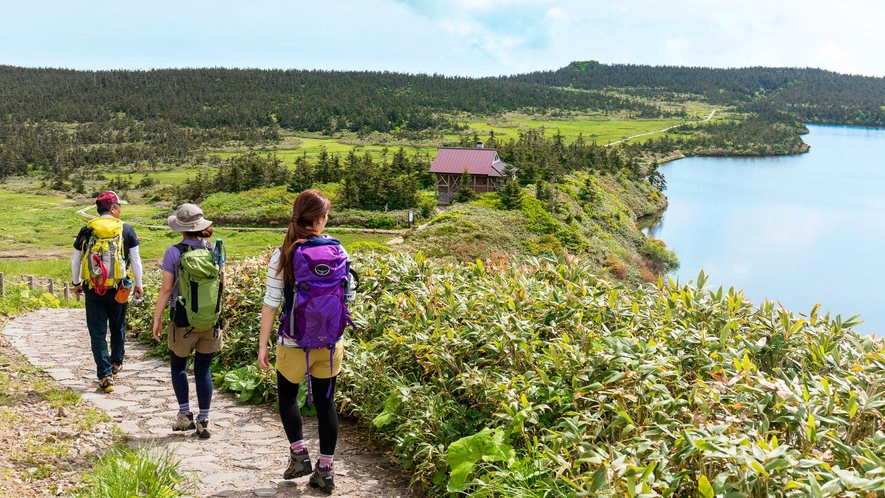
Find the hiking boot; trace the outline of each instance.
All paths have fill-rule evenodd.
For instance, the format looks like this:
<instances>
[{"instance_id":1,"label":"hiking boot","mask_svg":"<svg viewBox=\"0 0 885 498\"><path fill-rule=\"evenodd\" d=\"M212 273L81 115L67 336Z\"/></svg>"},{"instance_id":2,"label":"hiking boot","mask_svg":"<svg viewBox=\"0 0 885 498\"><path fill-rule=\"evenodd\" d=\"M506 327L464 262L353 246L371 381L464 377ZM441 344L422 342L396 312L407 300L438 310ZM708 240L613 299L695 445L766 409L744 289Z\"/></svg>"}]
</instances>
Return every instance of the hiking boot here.
<instances>
[{"instance_id":1,"label":"hiking boot","mask_svg":"<svg viewBox=\"0 0 885 498\"><path fill-rule=\"evenodd\" d=\"M283 479L291 479L306 476L310 474L312 469L309 455L306 449L299 453L289 452L289 463L283 475Z\"/></svg>"},{"instance_id":2,"label":"hiking boot","mask_svg":"<svg viewBox=\"0 0 885 498\"><path fill-rule=\"evenodd\" d=\"M122 364L112 364L112 377L116 377L118 373L122 370L123 367Z\"/></svg>"},{"instance_id":3,"label":"hiking boot","mask_svg":"<svg viewBox=\"0 0 885 498\"><path fill-rule=\"evenodd\" d=\"M209 423L209 419L204 419L196 418L196 433L200 439L207 439L211 437L211 434L208 428Z\"/></svg>"},{"instance_id":4,"label":"hiking boot","mask_svg":"<svg viewBox=\"0 0 885 498\"><path fill-rule=\"evenodd\" d=\"M190 412L185 413L178 413L177 417L172 427L172 431L180 431L193 430L195 427L193 414Z\"/></svg>"},{"instance_id":5,"label":"hiking boot","mask_svg":"<svg viewBox=\"0 0 885 498\"><path fill-rule=\"evenodd\" d=\"M320 467L318 460L314 471L310 478L309 483L311 487L316 488L327 494L331 494L334 488L334 479L333 468Z\"/></svg>"},{"instance_id":6,"label":"hiking boot","mask_svg":"<svg viewBox=\"0 0 885 498\"><path fill-rule=\"evenodd\" d=\"M110 376L106 376L100 380L99 387L104 391L108 393L112 392L114 389L114 378Z\"/></svg>"}]
</instances>

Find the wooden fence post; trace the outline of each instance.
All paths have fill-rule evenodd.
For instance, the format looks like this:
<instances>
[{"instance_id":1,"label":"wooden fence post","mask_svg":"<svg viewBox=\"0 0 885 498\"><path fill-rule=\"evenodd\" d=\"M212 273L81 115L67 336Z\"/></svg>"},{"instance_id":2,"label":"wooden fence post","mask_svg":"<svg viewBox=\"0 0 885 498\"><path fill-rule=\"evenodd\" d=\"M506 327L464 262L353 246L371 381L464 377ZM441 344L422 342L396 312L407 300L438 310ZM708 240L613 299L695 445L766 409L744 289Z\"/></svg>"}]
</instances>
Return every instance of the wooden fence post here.
<instances>
[{"instance_id":1,"label":"wooden fence post","mask_svg":"<svg viewBox=\"0 0 885 498\"><path fill-rule=\"evenodd\" d=\"M28 276L28 285L30 290L34 290L35 285L34 282L34 277L32 276Z\"/></svg>"},{"instance_id":2,"label":"wooden fence post","mask_svg":"<svg viewBox=\"0 0 885 498\"><path fill-rule=\"evenodd\" d=\"M48 291L51 295L55 296L55 291L54 280L53 278L49 278L48 281Z\"/></svg>"},{"instance_id":3,"label":"wooden fence post","mask_svg":"<svg viewBox=\"0 0 885 498\"><path fill-rule=\"evenodd\" d=\"M67 281L64 286L64 297L65 301L70 300L70 294L71 288L70 290L70 285Z\"/></svg>"},{"instance_id":4,"label":"wooden fence post","mask_svg":"<svg viewBox=\"0 0 885 498\"><path fill-rule=\"evenodd\" d=\"M0 271L0 298L3 298L5 293L4 284L4 273Z\"/></svg>"}]
</instances>

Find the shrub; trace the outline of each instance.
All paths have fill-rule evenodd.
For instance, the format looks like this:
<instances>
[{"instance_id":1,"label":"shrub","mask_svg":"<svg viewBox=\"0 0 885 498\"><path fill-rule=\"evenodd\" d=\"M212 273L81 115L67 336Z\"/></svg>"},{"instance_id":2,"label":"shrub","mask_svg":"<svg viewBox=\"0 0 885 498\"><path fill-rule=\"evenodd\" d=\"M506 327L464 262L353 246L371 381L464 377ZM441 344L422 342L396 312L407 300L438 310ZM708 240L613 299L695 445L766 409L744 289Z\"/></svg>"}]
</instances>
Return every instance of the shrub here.
<instances>
[{"instance_id":1,"label":"shrub","mask_svg":"<svg viewBox=\"0 0 885 498\"><path fill-rule=\"evenodd\" d=\"M554 235L546 234L534 239L527 241L527 246L531 254L536 256L545 255L557 256L563 254L563 245Z\"/></svg>"},{"instance_id":2,"label":"shrub","mask_svg":"<svg viewBox=\"0 0 885 498\"><path fill-rule=\"evenodd\" d=\"M538 234L553 234L557 228L558 224L552 215L543 208L543 203L534 197L524 196L521 205L521 212L526 216L526 227L532 232Z\"/></svg>"},{"instance_id":3,"label":"shrub","mask_svg":"<svg viewBox=\"0 0 885 498\"><path fill-rule=\"evenodd\" d=\"M431 225L440 223L456 219L468 213L464 211L455 209L454 210L450 210L440 214L433 218L430 222Z\"/></svg>"},{"instance_id":4,"label":"shrub","mask_svg":"<svg viewBox=\"0 0 885 498\"><path fill-rule=\"evenodd\" d=\"M583 252L586 248L588 244L587 240L581 235L580 228L575 224L563 226L556 231L555 236L562 244L564 246L576 253Z\"/></svg>"},{"instance_id":5,"label":"shrub","mask_svg":"<svg viewBox=\"0 0 885 498\"><path fill-rule=\"evenodd\" d=\"M396 227L396 218L392 216L388 215L383 215L379 214L371 216L366 222L365 225L366 228L375 229L392 229Z\"/></svg>"},{"instance_id":6,"label":"shrub","mask_svg":"<svg viewBox=\"0 0 885 498\"><path fill-rule=\"evenodd\" d=\"M498 194L493 192L488 193L480 194L475 200L471 201L471 205L489 208L494 209L505 209Z\"/></svg>"},{"instance_id":7,"label":"shrub","mask_svg":"<svg viewBox=\"0 0 885 498\"><path fill-rule=\"evenodd\" d=\"M625 279L627 276L627 269L617 256L613 255L609 255L606 259L604 263L605 266L609 271L612 276L621 280Z\"/></svg>"},{"instance_id":8,"label":"shrub","mask_svg":"<svg viewBox=\"0 0 885 498\"><path fill-rule=\"evenodd\" d=\"M679 268L679 260L675 253L667 248L665 244L662 240L649 237L644 240L641 251L642 256L644 257L649 270L657 274L666 274L675 271Z\"/></svg>"},{"instance_id":9,"label":"shrub","mask_svg":"<svg viewBox=\"0 0 885 498\"><path fill-rule=\"evenodd\" d=\"M376 252L387 253L392 251L390 246L371 241L359 241L350 244L347 249L350 255L355 255L361 253L367 253Z\"/></svg>"},{"instance_id":10,"label":"shrub","mask_svg":"<svg viewBox=\"0 0 885 498\"><path fill-rule=\"evenodd\" d=\"M363 254L355 261L363 283L352 309L359 329L347 333L348 365L339 376L339 406L389 445L396 458L432 496L451 490L481 496L627 496L639 494L669 496L801 496L824 495L867 496L882 490L881 463L885 457L885 438L879 430L885 407L876 401L885 397L885 342L850 330L858 319L818 315L817 307L800 317L768 301L755 308L738 290L704 290L706 276L699 275L697 284L679 285L667 278L655 286L632 290L596 277L587 262L573 257L518 260L495 257L466 264L434 262L418 254ZM264 399L260 389L272 391L273 379L263 382L253 370L265 257L230 266L231 284L225 294L227 344L219 358L219 373L235 372L231 387L249 400Z\"/></svg>"},{"instance_id":11,"label":"shrub","mask_svg":"<svg viewBox=\"0 0 885 498\"><path fill-rule=\"evenodd\" d=\"M523 266L503 259L465 264L436 264L420 256L383 256L366 265L364 294L355 308L360 329L349 346L350 367L340 377L344 409L372 426L377 436L391 442L394 455L433 496L449 490L477 496L714 496L809 496L825 486L827 495L866 495L882 487L879 463L885 456L885 437L877 430L885 409L871 400L885 396L883 340L859 336L849 329L857 320L818 315L816 308L801 318L767 301L756 308L738 291L705 291L703 273L695 285L666 284L633 292L594 276L581 260L529 260Z\"/></svg>"},{"instance_id":12,"label":"shrub","mask_svg":"<svg viewBox=\"0 0 885 498\"><path fill-rule=\"evenodd\" d=\"M3 298L0 298L0 317L9 317L22 313L42 308L57 308L63 305L72 306L74 303L62 302L56 297L49 293L37 290L31 290L26 286L13 284L7 280L5 288L5 294ZM8 274L6 278L11 277Z\"/></svg>"},{"instance_id":13,"label":"shrub","mask_svg":"<svg viewBox=\"0 0 885 498\"><path fill-rule=\"evenodd\" d=\"M437 192L424 190L425 191L419 191L416 195L416 200L418 212L422 218L429 219L436 210L438 205Z\"/></svg>"}]
</instances>

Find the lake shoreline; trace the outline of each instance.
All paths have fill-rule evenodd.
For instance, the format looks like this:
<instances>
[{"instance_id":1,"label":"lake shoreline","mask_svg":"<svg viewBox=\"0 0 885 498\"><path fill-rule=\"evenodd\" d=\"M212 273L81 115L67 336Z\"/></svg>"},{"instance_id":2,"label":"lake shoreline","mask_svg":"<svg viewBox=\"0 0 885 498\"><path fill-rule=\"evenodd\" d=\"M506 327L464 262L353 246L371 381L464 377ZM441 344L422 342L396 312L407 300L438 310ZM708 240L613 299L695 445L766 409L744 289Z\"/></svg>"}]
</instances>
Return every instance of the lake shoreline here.
<instances>
[{"instance_id":1,"label":"lake shoreline","mask_svg":"<svg viewBox=\"0 0 885 498\"><path fill-rule=\"evenodd\" d=\"M681 280L694 279L700 269L713 276L709 284L740 288L751 301L758 304L765 299L782 302L787 309L807 311L816 303L823 303L823 310L848 316L861 314L866 322L858 328L865 334L885 335L885 314L874 298L880 281L885 280L885 267L879 264L876 249L885 243L885 235L875 230L885 210L880 194L885 187L885 173L877 166L885 147L885 128L809 124L810 132L805 138L816 154L751 156L755 161L742 161L749 156L709 156L669 157L668 164L678 159L690 159L677 167L668 165L659 171L666 177L668 206L661 214L637 219L637 225L647 236L662 239L679 258L683 267L672 276Z\"/></svg>"}]
</instances>

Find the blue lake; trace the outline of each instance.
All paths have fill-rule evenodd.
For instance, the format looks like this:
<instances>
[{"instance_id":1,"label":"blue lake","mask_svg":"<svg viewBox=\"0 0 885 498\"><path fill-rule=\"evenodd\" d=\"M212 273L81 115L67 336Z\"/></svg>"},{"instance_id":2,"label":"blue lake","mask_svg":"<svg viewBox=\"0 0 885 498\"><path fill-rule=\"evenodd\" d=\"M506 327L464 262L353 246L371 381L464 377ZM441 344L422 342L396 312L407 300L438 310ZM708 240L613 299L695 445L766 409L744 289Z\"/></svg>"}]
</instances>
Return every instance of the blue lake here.
<instances>
[{"instance_id":1,"label":"blue lake","mask_svg":"<svg viewBox=\"0 0 885 498\"><path fill-rule=\"evenodd\" d=\"M646 231L663 241L680 256L681 268L675 273L681 281L695 280L701 268L711 277L707 285L740 288L756 305L765 299L776 300L794 312L808 312L815 303L822 303L821 310L850 316L859 313L865 321L856 330L865 334L885 335L885 216L885 130L829 126L809 126L810 133L802 137L811 147L810 153L794 156L763 158L686 158L661 166L666 179L669 206L660 221Z\"/></svg>"}]
</instances>

